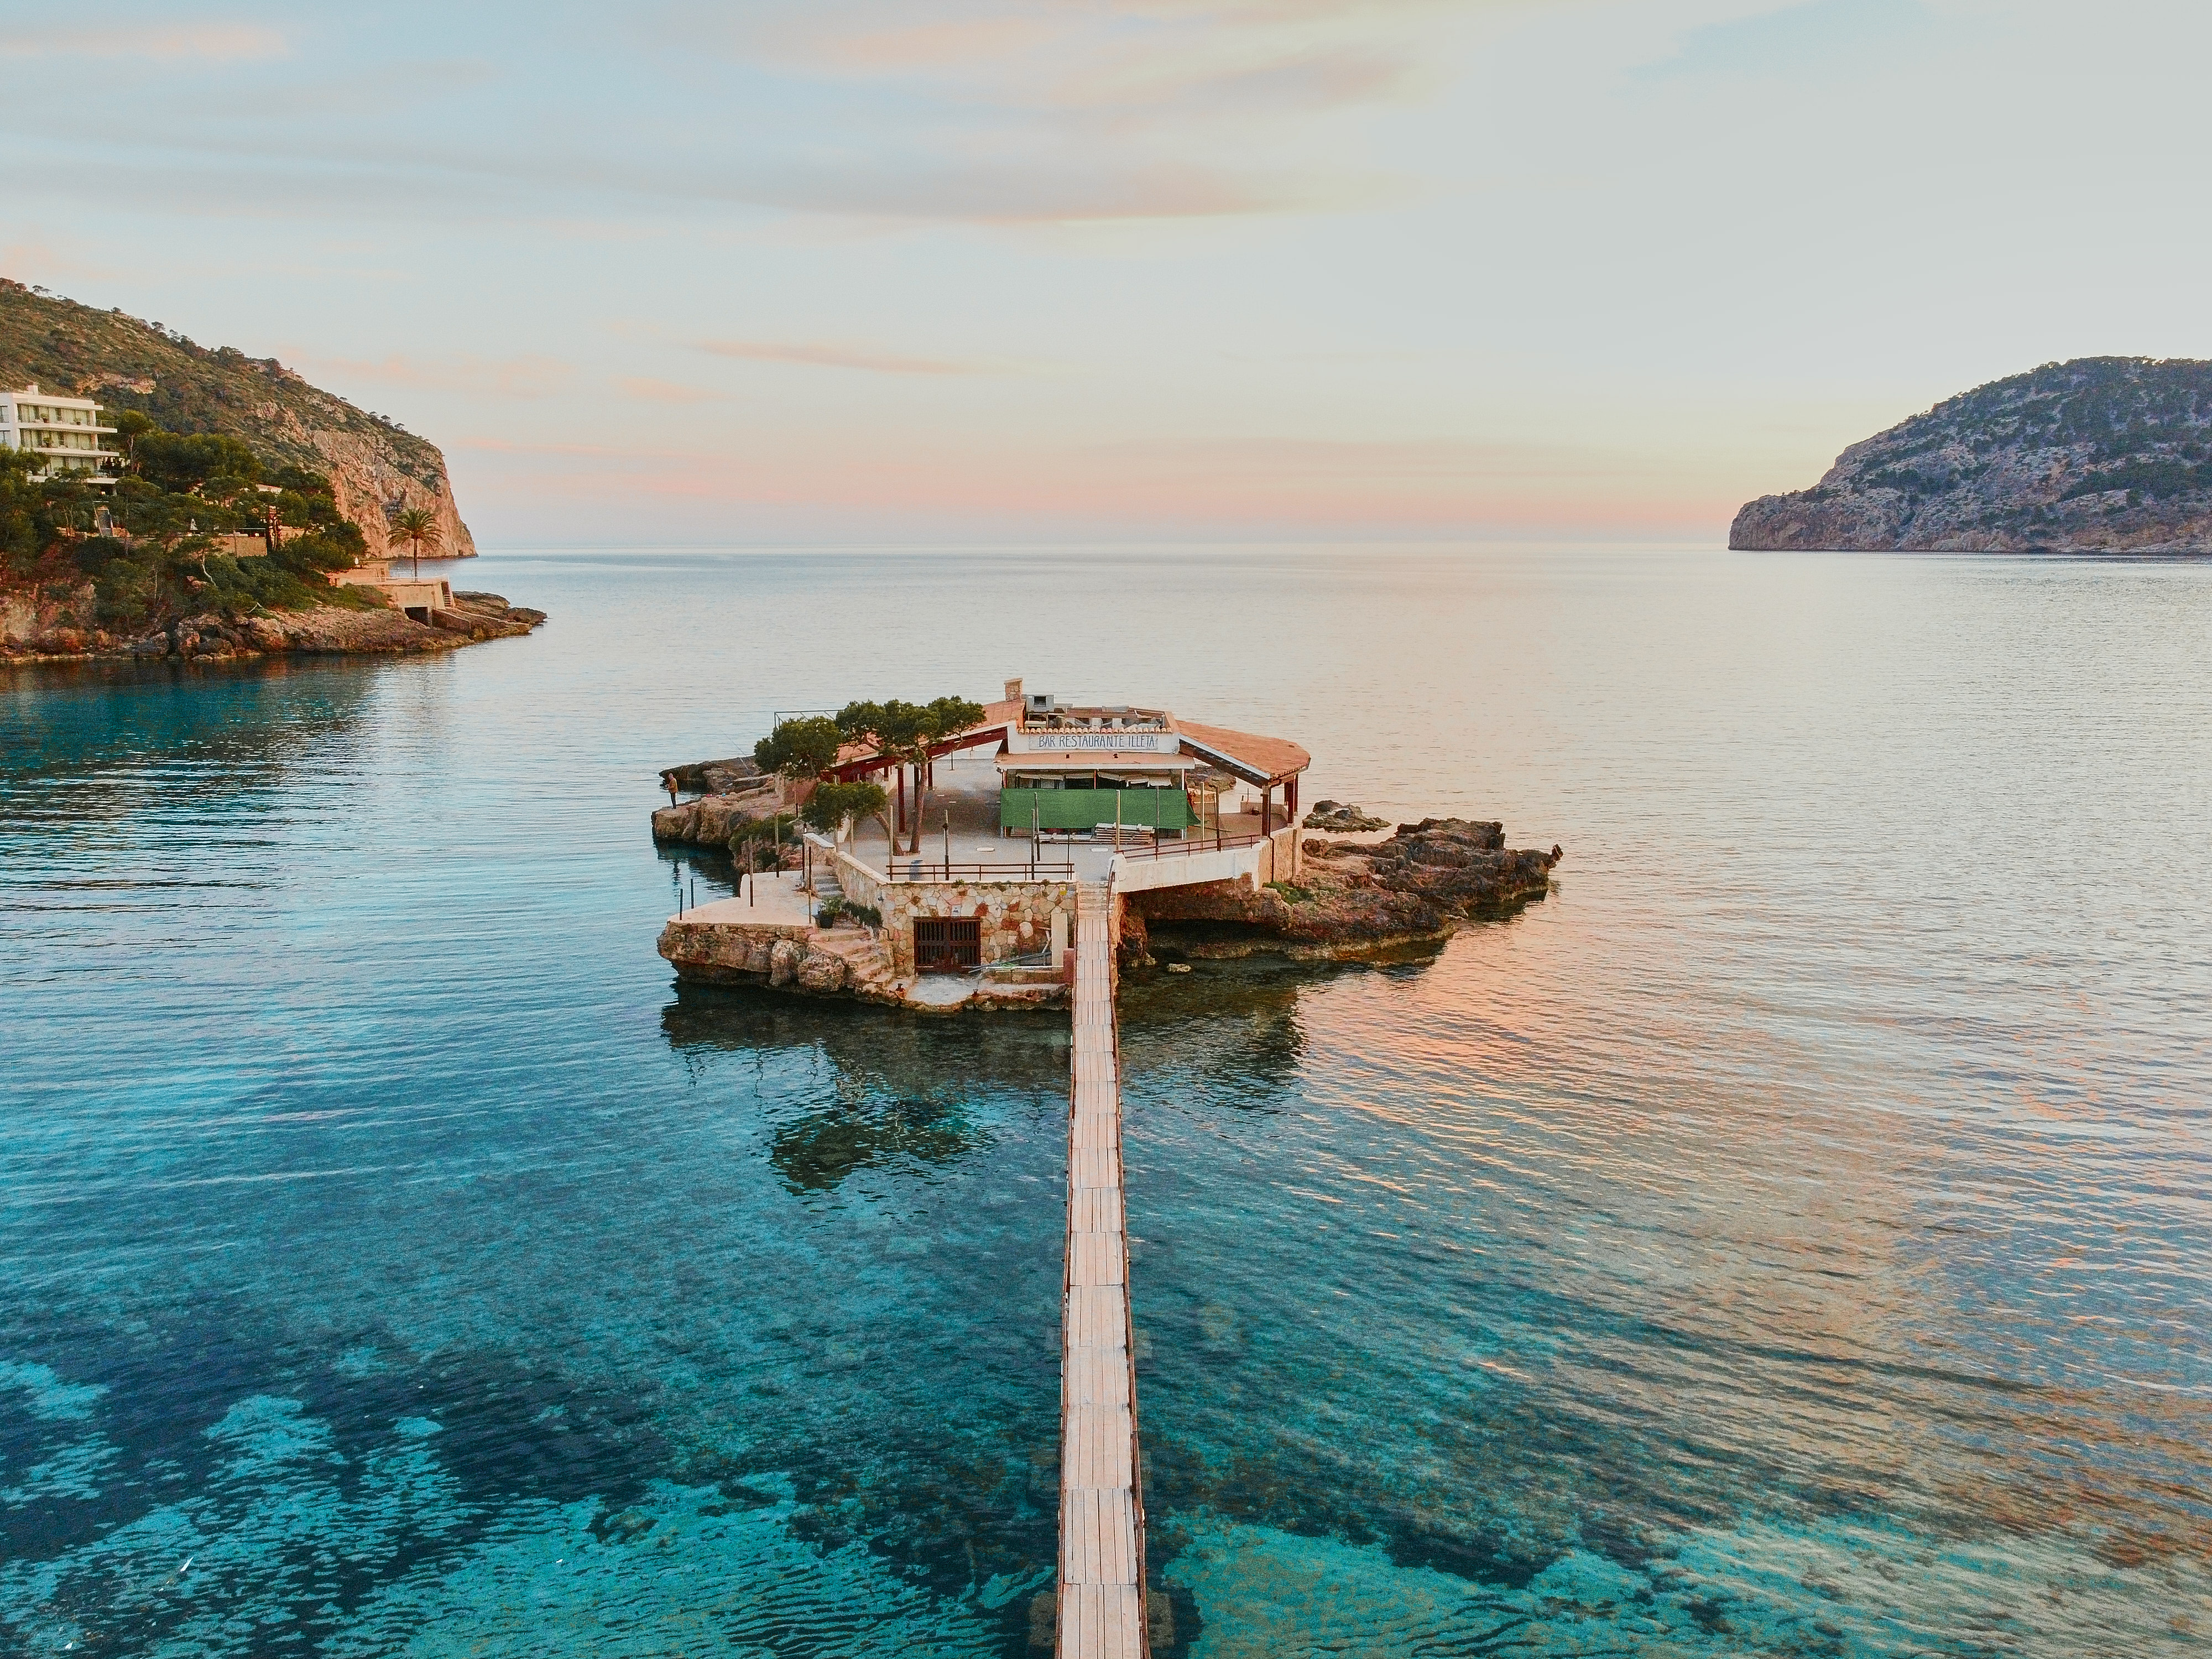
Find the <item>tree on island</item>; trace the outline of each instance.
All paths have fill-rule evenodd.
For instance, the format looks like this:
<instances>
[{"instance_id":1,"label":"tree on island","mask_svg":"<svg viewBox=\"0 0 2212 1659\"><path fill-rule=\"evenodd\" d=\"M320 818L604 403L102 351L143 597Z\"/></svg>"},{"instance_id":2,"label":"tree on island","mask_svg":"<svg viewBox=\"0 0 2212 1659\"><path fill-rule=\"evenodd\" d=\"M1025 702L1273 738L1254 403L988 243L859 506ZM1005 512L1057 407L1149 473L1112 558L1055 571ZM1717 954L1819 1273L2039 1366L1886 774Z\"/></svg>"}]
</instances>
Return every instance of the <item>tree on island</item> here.
<instances>
[{"instance_id":1,"label":"tree on island","mask_svg":"<svg viewBox=\"0 0 2212 1659\"><path fill-rule=\"evenodd\" d=\"M842 783L824 779L849 739L836 720L825 716L807 716L780 722L769 735L756 743L753 759L763 770L795 783L815 782L813 792L799 811L802 820L822 833L831 833L848 818L872 817L884 825L887 845L894 840L888 817L888 796L879 785L866 782Z\"/></svg>"},{"instance_id":2,"label":"tree on island","mask_svg":"<svg viewBox=\"0 0 2212 1659\"><path fill-rule=\"evenodd\" d=\"M392 512L389 520L391 532L393 538L410 543L413 556L411 576L419 580L419 559L422 544L426 540L434 547L439 544L441 535L436 515L428 509L409 506Z\"/></svg>"},{"instance_id":3,"label":"tree on island","mask_svg":"<svg viewBox=\"0 0 2212 1659\"><path fill-rule=\"evenodd\" d=\"M915 769L916 799L908 852L918 851L923 813L922 785L933 747L981 721L984 711L980 704L956 697L940 697L924 706L900 701L849 702L834 719L817 715L784 720L755 745L754 758L762 769L799 782L819 779L833 767L846 744L861 744L882 755ZM880 786L823 783L817 786L817 795L847 805L828 821L834 824L846 817L872 817L885 823L887 844L896 853L898 838L885 817L888 799ZM873 791L872 799L848 792Z\"/></svg>"},{"instance_id":4,"label":"tree on island","mask_svg":"<svg viewBox=\"0 0 2212 1659\"><path fill-rule=\"evenodd\" d=\"M757 742L752 757L762 771L799 783L817 779L834 765L848 738L836 722L826 716L808 716L780 721L769 735Z\"/></svg>"},{"instance_id":5,"label":"tree on island","mask_svg":"<svg viewBox=\"0 0 2212 1659\"><path fill-rule=\"evenodd\" d=\"M824 781L818 783L800 810L800 819L817 830L830 835L848 819L872 818L884 825L888 844L892 834L888 815L889 796L881 785L865 781L848 783Z\"/></svg>"},{"instance_id":6,"label":"tree on island","mask_svg":"<svg viewBox=\"0 0 2212 1659\"><path fill-rule=\"evenodd\" d=\"M915 809L911 820L909 853L919 851L925 804L923 786L933 747L981 722L985 712L980 704L957 697L940 697L924 706L896 700L883 702L854 702L840 711L834 722L848 738L866 744L880 753L914 767L915 776Z\"/></svg>"}]
</instances>

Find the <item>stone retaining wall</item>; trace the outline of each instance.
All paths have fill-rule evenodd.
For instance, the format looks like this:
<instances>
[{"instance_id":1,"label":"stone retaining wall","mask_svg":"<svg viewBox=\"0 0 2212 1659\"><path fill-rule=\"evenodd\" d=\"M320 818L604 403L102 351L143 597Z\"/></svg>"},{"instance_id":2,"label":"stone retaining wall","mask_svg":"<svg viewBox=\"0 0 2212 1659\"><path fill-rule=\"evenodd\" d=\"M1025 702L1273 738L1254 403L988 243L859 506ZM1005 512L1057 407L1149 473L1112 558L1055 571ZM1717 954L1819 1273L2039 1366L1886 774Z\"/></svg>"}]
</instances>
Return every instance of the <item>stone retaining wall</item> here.
<instances>
[{"instance_id":1,"label":"stone retaining wall","mask_svg":"<svg viewBox=\"0 0 2212 1659\"><path fill-rule=\"evenodd\" d=\"M819 930L807 925L693 922L678 919L668 921L657 945L659 952L685 979L726 983L759 978L775 987L794 982L805 990L829 992L846 988L850 967L843 955L818 947Z\"/></svg>"},{"instance_id":2,"label":"stone retaining wall","mask_svg":"<svg viewBox=\"0 0 2212 1659\"><path fill-rule=\"evenodd\" d=\"M914 923L916 917L977 917L981 921L981 961L987 964L1050 948L1054 910L1064 911L1072 931L1076 906L1076 890L1073 882L1012 883L955 881L948 883L890 883L879 887L877 905L883 916L883 939L896 974L902 979L915 975Z\"/></svg>"}]
</instances>

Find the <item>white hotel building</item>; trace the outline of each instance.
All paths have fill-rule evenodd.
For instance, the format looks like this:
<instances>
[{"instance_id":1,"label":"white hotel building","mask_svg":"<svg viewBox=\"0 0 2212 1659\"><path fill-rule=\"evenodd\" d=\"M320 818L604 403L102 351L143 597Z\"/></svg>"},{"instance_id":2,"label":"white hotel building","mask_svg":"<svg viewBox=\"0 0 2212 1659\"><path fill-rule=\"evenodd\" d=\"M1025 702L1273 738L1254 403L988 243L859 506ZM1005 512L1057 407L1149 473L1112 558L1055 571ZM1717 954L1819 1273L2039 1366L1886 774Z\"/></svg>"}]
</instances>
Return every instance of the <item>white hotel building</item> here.
<instances>
[{"instance_id":1,"label":"white hotel building","mask_svg":"<svg viewBox=\"0 0 2212 1659\"><path fill-rule=\"evenodd\" d=\"M106 465L120 459L118 452L104 447L102 441L116 429L99 423L100 408L94 401L44 392L34 383L17 391L0 387L0 445L33 451L44 458L38 478L52 478L66 474L86 484L113 483Z\"/></svg>"}]
</instances>

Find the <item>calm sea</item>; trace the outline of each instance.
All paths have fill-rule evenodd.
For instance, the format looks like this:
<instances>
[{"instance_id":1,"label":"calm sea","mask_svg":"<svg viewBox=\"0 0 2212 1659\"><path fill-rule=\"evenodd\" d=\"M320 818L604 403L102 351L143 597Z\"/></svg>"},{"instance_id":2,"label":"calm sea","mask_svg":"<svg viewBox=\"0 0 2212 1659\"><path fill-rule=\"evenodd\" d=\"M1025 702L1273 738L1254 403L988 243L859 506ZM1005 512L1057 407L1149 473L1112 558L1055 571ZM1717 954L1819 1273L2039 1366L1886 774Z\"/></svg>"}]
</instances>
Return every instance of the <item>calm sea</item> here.
<instances>
[{"instance_id":1,"label":"calm sea","mask_svg":"<svg viewBox=\"0 0 2212 1659\"><path fill-rule=\"evenodd\" d=\"M1552 896L1419 963L1366 969L1230 963L1125 985L1131 1224L1152 1566L1173 1607L1175 1655L2201 1655L2212 1628L2212 566L2000 559L1349 546L1304 550L496 556L453 573L554 613L540 635L429 659L0 673L0 1641L27 1655L1024 1655L1054 1555L1066 1027L1052 1018L937 1023L760 994L678 990L652 946L678 894L726 892L724 862L656 850L646 822L660 765L744 750L775 710L999 687L1136 699L1305 742L1317 757L1306 789L1386 813L1502 817L1512 845L1566 848Z\"/></svg>"}]
</instances>

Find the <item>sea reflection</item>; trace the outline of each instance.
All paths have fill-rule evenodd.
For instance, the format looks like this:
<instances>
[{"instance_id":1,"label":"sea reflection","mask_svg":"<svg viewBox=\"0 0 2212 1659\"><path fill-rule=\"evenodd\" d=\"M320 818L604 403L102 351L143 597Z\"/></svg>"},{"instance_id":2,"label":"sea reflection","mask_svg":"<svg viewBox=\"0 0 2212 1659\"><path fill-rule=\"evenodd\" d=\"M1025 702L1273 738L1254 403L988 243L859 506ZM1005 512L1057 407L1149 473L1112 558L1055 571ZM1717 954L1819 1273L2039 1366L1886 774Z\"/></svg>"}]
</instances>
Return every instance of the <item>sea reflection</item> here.
<instances>
[{"instance_id":1,"label":"sea reflection","mask_svg":"<svg viewBox=\"0 0 2212 1659\"><path fill-rule=\"evenodd\" d=\"M555 614L541 634L422 661L0 672L0 1648L36 1653L1024 1654L1054 1559L1067 1055L1065 1018L933 1021L768 992L673 990L652 939L692 879L708 897L720 855L650 851L654 771L757 735L780 708L973 685L975 592L1052 649L1060 680L1297 736L1318 758L1311 787L1395 818L1503 817L1514 842L1570 848L1547 902L1401 967L1204 961L1122 982L1133 1285L1153 1566L1192 1659L1302 1654L2193 1659L2212 1632L2206 1003L2212 596L2203 567L1548 548L848 556L832 554L534 558L493 580ZM863 687L813 629L732 629L730 618L864 605L905 617L899 677ZM1231 613L1301 672L1262 685L1218 636ZM1137 632L1064 628L1125 605L1133 568L1164 596Z\"/></svg>"},{"instance_id":2,"label":"sea reflection","mask_svg":"<svg viewBox=\"0 0 2212 1659\"><path fill-rule=\"evenodd\" d=\"M2018 1293L2001 1261L1954 1275L1980 1254L1936 1193L1961 1176L1903 1115L1808 1121L1737 1050L1724 1069L1686 1043L1650 1084L1699 1105L1661 1116L1521 1076L1546 986L1519 984L1520 1020L1486 1021L1511 922L1469 929L1425 977L1345 975L1258 986L1273 1012L1224 1011L1218 1029L1183 986L1124 997L1134 1301L1154 1567L1217 1635L1206 1652L1606 1652L1626 1632L1684 1651L1958 1652L1951 1603L1984 1606L2007 1646L2055 1656L2074 1650L2045 1633L2125 1621L2144 1652L2180 1652L2212 1605L2212 1515L2197 1485L2212 1411L2201 1390L2024 1376L2008 1329L1977 1336L1963 1307ZM2104 1611L2044 1621L1997 1564L2028 1537L2066 1593ZM2074 1337L2071 1361L2130 1360L2135 1336L2120 1328ZM2167 1297L2156 1285L2114 1291L2152 1317ZM2148 1617L2145 1595L2173 1598L2180 1625Z\"/></svg>"}]
</instances>

